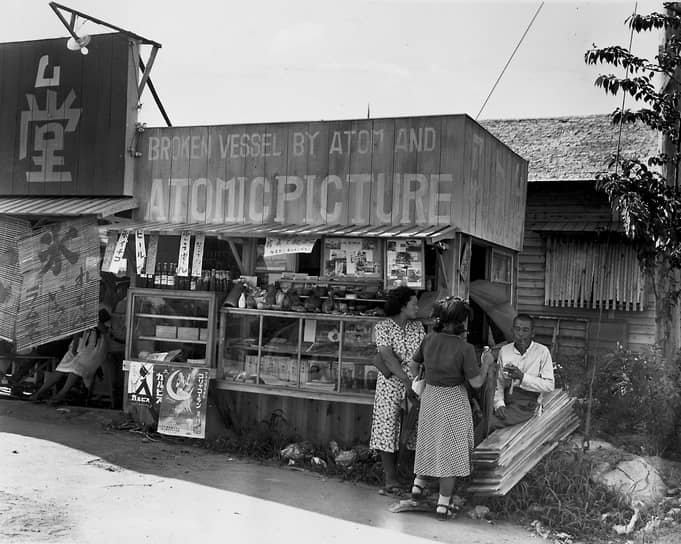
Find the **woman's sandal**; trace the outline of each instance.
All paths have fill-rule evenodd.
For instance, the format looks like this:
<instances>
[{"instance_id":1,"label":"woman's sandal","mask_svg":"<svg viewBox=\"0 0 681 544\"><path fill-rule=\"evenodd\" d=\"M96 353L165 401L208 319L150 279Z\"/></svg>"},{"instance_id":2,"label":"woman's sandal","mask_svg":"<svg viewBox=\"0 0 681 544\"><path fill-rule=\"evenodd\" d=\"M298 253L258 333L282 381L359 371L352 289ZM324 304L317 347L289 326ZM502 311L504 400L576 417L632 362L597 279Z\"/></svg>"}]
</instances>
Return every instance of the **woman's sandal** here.
<instances>
[{"instance_id":1,"label":"woman's sandal","mask_svg":"<svg viewBox=\"0 0 681 544\"><path fill-rule=\"evenodd\" d=\"M438 504L436 510L437 519L440 521L445 521L454 516L454 509L452 505Z\"/></svg>"},{"instance_id":2,"label":"woman's sandal","mask_svg":"<svg viewBox=\"0 0 681 544\"><path fill-rule=\"evenodd\" d=\"M418 484L414 483L412 484L411 493L411 499L414 500L419 500L425 497L426 496L426 492L423 486L422 486Z\"/></svg>"}]
</instances>

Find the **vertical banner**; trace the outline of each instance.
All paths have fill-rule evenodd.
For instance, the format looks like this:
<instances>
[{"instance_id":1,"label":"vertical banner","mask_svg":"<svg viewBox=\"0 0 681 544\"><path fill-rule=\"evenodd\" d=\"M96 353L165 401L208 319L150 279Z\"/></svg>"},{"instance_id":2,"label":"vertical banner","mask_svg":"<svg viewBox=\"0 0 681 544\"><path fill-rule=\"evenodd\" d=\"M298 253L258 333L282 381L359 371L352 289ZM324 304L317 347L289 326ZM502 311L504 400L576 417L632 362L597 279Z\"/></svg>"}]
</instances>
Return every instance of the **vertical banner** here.
<instances>
[{"instance_id":1,"label":"vertical banner","mask_svg":"<svg viewBox=\"0 0 681 544\"><path fill-rule=\"evenodd\" d=\"M189 368L182 366L156 364L154 368L155 373L165 374L157 429L160 434L197 438L204 438L205 434L208 382L209 378L209 368ZM159 396L158 389L155 396Z\"/></svg>"},{"instance_id":2,"label":"vertical banner","mask_svg":"<svg viewBox=\"0 0 681 544\"><path fill-rule=\"evenodd\" d=\"M191 233L187 231L183 231L181 234L178 258L177 269L176 275L186 277L190 274L188 272L191 240Z\"/></svg>"},{"instance_id":3,"label":"vertical banner","mask_svg":"<svg viewBox=\"0 0 681 544\"><path fill-rule=\"evenodd\" d=\"M143 274L146 258L146 253L145 240L143 231L135 231L135 252L136 270L137 274Z\"/></svg>"},{"instance_id":4,"label":"vertical banner","mask_svg":"<svg viewBox=\"0 0 681 544\"><path fill-rule=\"evenodd\" d=\"M149 245L146 260L146 268L145 273L149 275L153 275L155 273L155 269L157 257L159 238L159 234L151 234L149 238Z\"/></svg>"},{"instance_id":5,"label":"vertical banner","mask_svg":"<svg viewBox=\"0 0 681 544\"><path fill-rule=\"evenodd\" d=\"M191 276L196 277L200 277L202 273L202 267L203 255L205 243L205 233L198 233L195 237L194 250L193 255Z\"/></svg>"},{"instance_id":6,"label":"vertical banner","mask_svg":"<svg viewBox=\"0 0 681 544\"><path fill-rule=\"evenodd\" d=\"M127 244L129 233L126 231L121 231L118 237L113 254L110 265L107 271L115 274L119 272L122 262L125 258L125 252Z\"/></svg>"},{"instance_id":7,"label":"vertical banner","mask_svg":"<svg viewBox=\"0 0 681 544\"><path fill-rule=\"evenodd\" d=\"M102 272L109 272L110 270L111 264L116 246L117 238L117 234L113 232L108 232L108 238L106 247L102 262L101 269Z\"/></svg>"},{"instance_id":8,"label":"vertical banner","mask_svg":"<svg viewBox=\"0 0 681 544\"><path fill-rule=\"evenodd\" d=\"M18 241L20 237L30 232L30 222L6 217L0 217L0 338L10 341L14 340L15 327L22 283L19 259Z\"/></svg>"},{"instance_id":9,"label":"vertical banner","mask_svg":"<svg viewBox=\"0 0 681 544\"><path fill-rule=\"evenodd\" d=\"M69 336L97 325L99 290L99 238L96 220L88 218L51 224L20 237L18 246L22 283L15 338L17 350L26 349Z\"/></svg>"}]
</instances>

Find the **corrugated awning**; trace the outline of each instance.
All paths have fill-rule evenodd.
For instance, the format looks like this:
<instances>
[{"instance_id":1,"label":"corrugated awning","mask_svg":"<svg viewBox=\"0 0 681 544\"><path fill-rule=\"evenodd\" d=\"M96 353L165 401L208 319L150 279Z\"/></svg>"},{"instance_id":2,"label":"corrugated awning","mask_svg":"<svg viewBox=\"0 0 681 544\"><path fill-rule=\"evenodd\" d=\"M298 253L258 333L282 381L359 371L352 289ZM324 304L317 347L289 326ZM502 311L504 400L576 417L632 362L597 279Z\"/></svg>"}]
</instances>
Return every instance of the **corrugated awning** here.
<instances>
[{"instance_id":1,"label":"corrugated awning","mask_svg":"<svg viewBox=\"0 0 681 544\"><path fill-rule=\"evenodd\" d=\"M452 237L457 228L449 225L408 225L387 226L383 225L301 225L276 223L258 224L217 224L195 223L141 222L121 223L114 225L110 225L109 230L119 230L153 232L165 235L179 235L182 231L199 232L218 237L240 237L259 238L277 236L335 236L358 237L400 238L417 238L426 239L431 242Z\"/></svg>"},{"instance_id":2,"label":"corrugated awning","mask_svg":"<svg viewBox=\"0 0 681 544\"><path fill-rule=\"evenodd\" d=\"M606 231L617 232L624 232L622 224L617 222L605 221L538 221L529 223L527 229L534 231L567 232L602 232Z\"/></svg>"},{"instance_id":3,"label":"corrugated awning","mask_svg":"<svg viewBox=\"0 0 681 544\"><path fill-rule=\"evenodd\" d=\"M138 206L137 199L132 197L28 197L0 197L0 214L16 215L55 216L70 216L93 215L99 217L107 217L123 211L134 209Z\"/></svg>"}]
</instances>

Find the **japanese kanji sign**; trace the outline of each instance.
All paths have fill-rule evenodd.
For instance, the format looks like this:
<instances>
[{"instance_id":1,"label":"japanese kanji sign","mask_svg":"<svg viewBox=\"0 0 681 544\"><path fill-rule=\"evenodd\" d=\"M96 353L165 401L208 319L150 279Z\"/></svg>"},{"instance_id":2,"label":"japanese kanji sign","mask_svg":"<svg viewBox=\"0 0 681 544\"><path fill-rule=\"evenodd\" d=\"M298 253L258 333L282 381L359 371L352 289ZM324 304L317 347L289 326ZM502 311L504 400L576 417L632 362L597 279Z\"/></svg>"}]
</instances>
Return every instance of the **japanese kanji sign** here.
<instances>
[{"instance_id":1,"label":"japanese kanji sign","mask_svg":"<svg viewBox=\"0 0 681 544\"><path fill-rule=\"evenodd\" d=\"M26 234L18 239L19 265L22 277L22 283L15 337L17 349L25 349L68 336L97 325L99 286L99 241L96 219L79 219L51 224Z\"/></svg>"},{"instance_id":2,"label":"japanese kanji sign","mask_svg":"<svg viewBox=\"0 0 681 544\"><path fill-rule=\"evenodd\" d=\"M132 169L125 164L133 160L127 150L130 139L134 136L137 109L128 105L129 88L136 84L134 77L136 66L135 48L131 47L123 33L92 36L88 56L66 49L64 38L0 44L0 184L0 193L18 195L123 195L132 193Z\"/></svg>"}]
</instances>

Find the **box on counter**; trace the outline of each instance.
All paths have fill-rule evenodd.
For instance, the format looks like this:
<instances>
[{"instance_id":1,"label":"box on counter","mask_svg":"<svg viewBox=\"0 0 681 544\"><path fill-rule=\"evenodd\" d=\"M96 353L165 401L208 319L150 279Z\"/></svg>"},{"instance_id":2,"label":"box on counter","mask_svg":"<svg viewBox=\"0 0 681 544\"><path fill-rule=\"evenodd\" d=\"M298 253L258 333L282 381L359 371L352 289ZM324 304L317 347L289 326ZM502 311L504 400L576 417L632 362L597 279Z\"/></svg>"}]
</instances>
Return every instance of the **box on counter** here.
<instances>
[{"instance_id":1,"label":"box on counter","mask_svg":"<svg viewBox=\"0 0 681 544\"><path fill-rule=\"evenodd\" d=\"M194 340L199 340L199 329L195 327L181 327L177 326L177 339Z\"/></svg>"},{"instance_id":2,"label":"box on counter","mask_svg":"<svg viewBox=\"0 0 681 544\"><path fill-rule=\"evenodd\" d=\"M206 328L199 328L199 340L207 341L208 339L208 329Z\"/></svg>"},{"instance_id":3,"label":"box on counter","mask_svg":"<svg viewBox=\"0 0 681 544\"><path fill-rule=\"evenodd\" d=\"M156 325L155 332L155 336L161 338L177 338L177 327L175 326L160 325Z\"/></svg>"}]
</instances>

